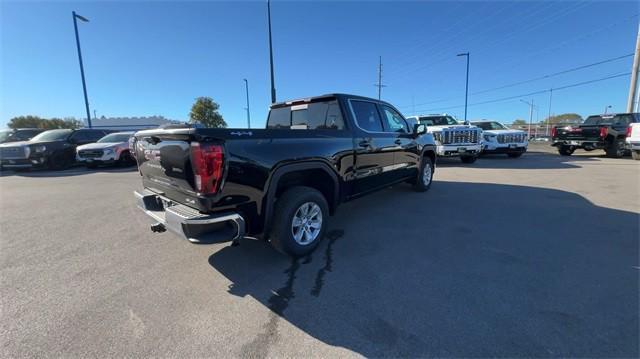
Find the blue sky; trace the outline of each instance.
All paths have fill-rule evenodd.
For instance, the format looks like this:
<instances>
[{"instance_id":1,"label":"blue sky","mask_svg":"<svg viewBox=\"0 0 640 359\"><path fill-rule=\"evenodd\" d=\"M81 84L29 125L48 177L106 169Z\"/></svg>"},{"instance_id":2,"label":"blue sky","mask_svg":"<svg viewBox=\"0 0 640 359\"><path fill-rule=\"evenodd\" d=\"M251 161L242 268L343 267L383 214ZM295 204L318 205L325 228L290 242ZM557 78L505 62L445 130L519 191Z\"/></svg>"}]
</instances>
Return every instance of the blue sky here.
<instances>
[{"instance_id":1,"label":"blue sky","mask_svg":"<svg viewBox=\"0 0 640 359\"><path fill-rule=\"evenodd\" d=\"M278 101L333 92L343 92L376 97L378 55L383 59L383 98L400 108L404 114L446 112L463 117L465 60L455 54L470 51L471 57L469 104L520 95L631 71L632 57L538 81L479 94L474 93L632 53L634 48L640 9L637 2L470 1L412 2L299 2L274 0L272 10L276 84ZM185 121L193 101L197 96L210 96L220 104L222 114L231 127L246 126L244 78L249 79L252 127L264 126L270 100L266 2L21 2L1 1L1 94L0 127L14 116L31 114L47 117L85 117L71 13L73 9L91 21L79 24L90 105L101 116L142 116L159 115ZM583 115L602 112L607 104L620 113L625 109L630 77L623 77L553 92L552 113L576 112ZM528 107L517 99L469 107L469 119L491 118L506 122L528 117ZM521 97L540 105L533 120L546 118L549 108L549 93Z\"/></svg>"}]
</instances>

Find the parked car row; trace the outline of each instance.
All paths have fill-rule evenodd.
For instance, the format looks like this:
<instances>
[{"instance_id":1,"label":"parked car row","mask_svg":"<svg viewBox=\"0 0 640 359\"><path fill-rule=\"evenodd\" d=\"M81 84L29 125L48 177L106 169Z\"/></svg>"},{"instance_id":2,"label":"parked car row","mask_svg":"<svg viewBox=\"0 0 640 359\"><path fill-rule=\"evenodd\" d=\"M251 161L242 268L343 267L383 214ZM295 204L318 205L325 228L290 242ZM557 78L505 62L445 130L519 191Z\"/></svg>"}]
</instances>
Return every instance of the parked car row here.
<instances>
[{"instance_id":1,"label":"parked car row","mask_svg":"<svg viewBox=\"0 0 640 359\"><path fill-rule=\"evenodd\" d=\"M437 153L439 157L459 157L463 163L473 163L481 154L505 154L510 157L517 158L527 151L528 143L526 132L520 130L510 129L500 122L487 120L470 122L469 124L460 124L453 116L445 115L434 115L412 116L408 119L427 125L427 131L432 134L437 145Z\"/></svg>"},{"instance_id":2,"label":"parked car row","mask_svg":"<svg viewBox=\"0 0 640 359\"><path fill-rule=\"evenodd\" d=\"M49 131L25 129L11 130L14 138L27 133L32 134L38 132L31 138L24 136L19 140L6 142L0 145L0 167L18 170L36 168L65 169L76 163L81 163L89 167L94 167L101 164L114 164L133 165L134 161L129 151L128 142L134 132L113 133L109 130L99 129L57 129Z\"/></svg>"}]
</instances>

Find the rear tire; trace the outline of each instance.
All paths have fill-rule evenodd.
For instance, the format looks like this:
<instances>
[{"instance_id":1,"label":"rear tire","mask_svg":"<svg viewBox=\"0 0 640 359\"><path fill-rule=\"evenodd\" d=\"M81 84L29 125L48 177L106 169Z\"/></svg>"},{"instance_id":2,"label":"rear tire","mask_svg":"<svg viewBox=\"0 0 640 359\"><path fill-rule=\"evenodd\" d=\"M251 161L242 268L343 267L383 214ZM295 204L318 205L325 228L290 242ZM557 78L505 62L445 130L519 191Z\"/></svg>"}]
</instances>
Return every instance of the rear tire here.
<instances>
[{"instance_id":1,"label":"rear tire","mask_svg":"<svg viewBox=\"0 0 640 359\"><path fill-rule=\"evenodd\" d=\"M278 251L293 257L300 257L312 252L317 246L326 232L329 216L329 208L327 202L322 193L312 187L296 186L285 191L278 199L275 205L273 224L269 237L272 244Z\"/></svg>"},{"instance_id":2,"label":"rear tire","mask_svg":"<svg viewBox=\"0 0 640 359\"><path fill-rule=\"evenodd\" d=\"M560 155L565 156L571 156L575 150L573 147L569 146L561 145L563 146L558 147L558 151Z\"/></svg>"},{"instance_id":3,"label":"rear tire","mask_svg":"<svg viewBox=\"0 0 640 359\"><path fill-rule=\"evenodd\" d=\"M418 192L425 192L429 190L432 182L434 172L434 168L432 159L427 156L423 156L421 166L414 184L413 185L414 190Z\"/></svg>"},{"instance_id":4,"label":"rear tire","mask_svg":"<svg viewBox=\"0 0 640 359\"><path fill-rule=\"evenodd\" d=\"M134 159L131 155L129 151L125 151L120 154L120 158L119 159L118 164L123 167L127 167L131 166L135 164L135 160Z\"/></svg>"},{"instance_id":5,"label":"rear tire","mask_svg":"<svg viewBox=\"0 0 640 359\"><path fill-rule=\"evenodd\" d=\"M474 163L477 159L478 156L476 155L472 155L474 156L461 156L460 158L462 162L466 164L470 164Z\"/></svg>"},{"instance_id":6,"label":"rear tire","mask_svg":"<svg viewBox=\"0 0 640 359\"><path fill-rule=\"evenodd\" d=\"M631 153L632 158L635 160L640 160L640 151L636 150L633 150Z\"/></svg>"},{"instance_id":7,"label":"rear tire","mask_svg":"<svg viewBox=\"0 0 640 359\"><path fill-rule=\"evenodd\" d=\"M507 153L508 157L513 158L518 158L522 156L523 154L523 152L519 152L515 153Z\"/></svg>"},{"instance_id":8,"label":"rear tire","mask_svg":"<svg viewBox=\"0 0 640 359\"><path fill-rule=\"evenodd\" d=\"M614 158L619 158L623 157L625 151L624 148L625 144L624 139L620 138L617 138L612 141L605 149L605 150L607 157Z\"/></svg>"}]
</instances>

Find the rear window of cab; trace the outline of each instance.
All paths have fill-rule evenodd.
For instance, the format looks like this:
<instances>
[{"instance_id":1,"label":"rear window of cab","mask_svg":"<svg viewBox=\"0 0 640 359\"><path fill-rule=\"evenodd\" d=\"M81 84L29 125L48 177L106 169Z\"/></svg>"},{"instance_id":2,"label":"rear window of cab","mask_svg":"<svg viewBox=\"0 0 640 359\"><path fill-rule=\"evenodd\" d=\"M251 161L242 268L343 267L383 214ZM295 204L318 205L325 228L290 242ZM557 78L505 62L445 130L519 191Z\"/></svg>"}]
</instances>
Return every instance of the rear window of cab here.
<instances>
[{"instance_id":1,"label":"rear window of cab","mask_svg":"<svg viewBox=\"0 0 640 359\"><path fill-rule=\"evenodd\" d=\"M269 113L267 124L267 129L309 129L316 130L320 129L329 130L343 130L345 127L340 108L337 100L314 102L289 106L273 108Z\"/></svg>"}]
</instances>

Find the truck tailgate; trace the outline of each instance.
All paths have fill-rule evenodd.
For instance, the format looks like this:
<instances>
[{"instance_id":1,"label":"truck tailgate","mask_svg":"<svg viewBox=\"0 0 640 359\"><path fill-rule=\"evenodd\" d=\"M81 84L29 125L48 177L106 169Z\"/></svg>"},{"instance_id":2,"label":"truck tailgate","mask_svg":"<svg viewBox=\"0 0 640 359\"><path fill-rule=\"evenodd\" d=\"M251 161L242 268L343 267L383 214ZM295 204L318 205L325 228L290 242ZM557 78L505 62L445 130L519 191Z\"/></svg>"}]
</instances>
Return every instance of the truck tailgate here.
<instances>
[{"instance_id":1,"label":"truck tailgate","mask_svg":"<svg viewBox=\"0 0 640 359\"><path fill-rule=\"evenodd\" d=\"M191 144L193 136L190 130L172 131L157 130L155 131L143 131L136 134L135 149L135 154L138 164L139 171L143 178L143 183L145 187L164 196L169 199L200 209L205 209L199 203L201 198L196 191L193 171L191 161Z\"/></svg>"},{"instance_id":2,"label":"truck tailgate","mask_svg":"<svg viewBox=\"0 0 640 359\"><path fill-rule=\"evenodd\" d=\"M593 140L597 141L600 137L600 126L587 126L573 127L569 126L565 127L557 127L557 137L562 140Z\"/></svg>"}]
</instances>

